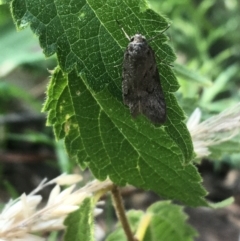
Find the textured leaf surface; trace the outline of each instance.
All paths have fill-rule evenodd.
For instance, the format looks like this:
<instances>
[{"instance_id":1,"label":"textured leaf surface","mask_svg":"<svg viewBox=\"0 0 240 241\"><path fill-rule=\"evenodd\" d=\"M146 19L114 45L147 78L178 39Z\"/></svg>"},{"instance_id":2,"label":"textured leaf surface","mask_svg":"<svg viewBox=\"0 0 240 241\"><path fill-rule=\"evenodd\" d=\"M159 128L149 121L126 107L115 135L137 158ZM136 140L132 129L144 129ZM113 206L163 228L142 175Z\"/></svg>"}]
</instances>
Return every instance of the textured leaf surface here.
<instances>
[{"instance_id":1,"label":"textured leaf surface","mask_svg":"<svg viewBox=\"0 0 240 241\"><path fill-rule=\"evenodd\" d=\"M147 8L143 1L134 0L130 1L95 0L83 1L78 0L68 1L39 1L37 4L27 0L23 2L19 1L13 1L13 13L19 27L25 27L29 22L32 29L39 37L44 53L48 56L56 52L60 68L56 69L48 89L48 97L44 110L49 112L48 123L54 126L57 139L64 138L69 155L76 157L82 166L89 166L96 177L102 180L109 176L116 183L122 185L128 183L146 189L150 189L165 197L177 199L190 205L205 205L204 196L205 192L199 183L201 180L194 166L189 163L193 156L193 149L190 136L184 122L184 115L172 93L179 87L172 69L169 65L175 58L171 48L165 43L166 35L161 35L152 41L151 45L156 53L162 84L166 98L168 119L165 125L156 129L145 117L141 116L134 121L131 117L129 111L122 103L121 90L121 66L124 48L126 48L128 41L117 24L116 18L130 36L138 32L144 34L147 40L166 28L168 24L165 19ZM141 3L141 9L137 6Z\"/></svg>"},{"instance_id":2,"label":"textured leaf surface","mask_svg":"<svg viewBox=\"0 0 240 241\"><path fill-rule=\"evenodd\" d=\"M57 69L52 79L49 88L49 98L53 101L47 102L46 108L53 111L49 111L49 119L57 123L55 126L55 131L60 138L67 134L65 140L69 153L76 156L82 165L88 165L94 174L100 179L104 179L108 176L115 182L121 185L128 183L140 187L153 190L158 193L164 196L177 199L192 205L204 205L204 201L200 197L205 194L199 183L200 179L194 166L190 164L186 165L182 165L182 152L176 144L162 128L156 128L143 120L135 121L129 118L129 113L125 111L120 102L112 97L107 89L94 93L90 91L86 79L78 77L74 71L69 74L64 75L60 69ZM69 89L73 91L71 96ZM57 83L61 80L62 85ZM70 106L71 101L74 103ZM67 85L68 81L71 85Z\"/></svg>"},{"instance_id":3,"label":"textured leaf surface","mask_svg":"<svg viewBox=\"0 0 240 241\"><path fill-rule=\"evenodd\" d=\"M197 236L197 232L188 224L186 222L187 217L180 206L172 204L166 201L156 203L149 207L146 213L139 211L132 211L128 212L128 219L130 223L133 232L139 234L137 230L141 229L147 225L147 228L145 232L142 237L137 236L140 240L149 241L193 241L195 236ZM126 240L122 229L119 226L107 239L107 241L122 241Z\"/></svg>"}]
</instances>

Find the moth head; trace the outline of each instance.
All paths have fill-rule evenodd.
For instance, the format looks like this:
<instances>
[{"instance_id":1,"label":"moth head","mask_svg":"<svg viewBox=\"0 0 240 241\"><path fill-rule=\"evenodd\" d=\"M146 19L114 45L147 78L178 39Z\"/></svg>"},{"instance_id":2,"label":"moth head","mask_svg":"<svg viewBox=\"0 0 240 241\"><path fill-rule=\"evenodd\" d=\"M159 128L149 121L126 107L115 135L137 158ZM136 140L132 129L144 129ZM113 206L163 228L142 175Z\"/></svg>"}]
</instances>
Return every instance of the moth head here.
<instances>
[{"instance_id":1,"label":"moth head","mask_svg":"<svg viewBox=\"0 0 240 241\"><path fill-rule=\"evenodd\" d=\"M146 42L146 40L145 36L144 36L140 34L134 34L136 35L132 36L130 41L133 42L137 43Z\"/></svg>"},{"instance_id":2,"label":"moth head","mask_svg":"<svg viewBox=\"0 0 240 241\"><path fill-rule=\"evenodd\" d=\"M146 39L143 35L139 34L135 34L132 38L131 36L130 42L128 46L128 50L130 54L130 55L139 56L145 55L145 54L148 50L148 45Z\"/></svg>"}]
</instances>

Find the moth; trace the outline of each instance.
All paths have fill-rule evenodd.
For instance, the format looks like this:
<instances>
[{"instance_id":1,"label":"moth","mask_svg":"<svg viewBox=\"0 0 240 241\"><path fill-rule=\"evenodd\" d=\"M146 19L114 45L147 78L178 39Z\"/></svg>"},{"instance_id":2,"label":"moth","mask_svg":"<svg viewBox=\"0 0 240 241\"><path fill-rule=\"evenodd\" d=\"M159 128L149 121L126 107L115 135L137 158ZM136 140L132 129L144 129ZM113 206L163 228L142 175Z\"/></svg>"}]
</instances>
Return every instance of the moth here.
<instances>
[{"instance_id":1,"label":"moth","mask_svg":"<svg viewBox=\"0 0 240 241\"><path fill-rule=\"evenodd\" d=\"M156 125L163 124L166 120L167 115L166 112L166 104L163 91L160 80L160 77L156 61L155 54L153 50L144 36L140 34L136 34L131 38L127 35L123 29L122 30L125 35L130 41L126 49L124 54L122 76L122 90L123 100L124 104L128 106L131 114L134 118L140 114L140 113L146 116L152 123ZM160 33L161 34L169 28Z\"/></svg>"}]
</instances>

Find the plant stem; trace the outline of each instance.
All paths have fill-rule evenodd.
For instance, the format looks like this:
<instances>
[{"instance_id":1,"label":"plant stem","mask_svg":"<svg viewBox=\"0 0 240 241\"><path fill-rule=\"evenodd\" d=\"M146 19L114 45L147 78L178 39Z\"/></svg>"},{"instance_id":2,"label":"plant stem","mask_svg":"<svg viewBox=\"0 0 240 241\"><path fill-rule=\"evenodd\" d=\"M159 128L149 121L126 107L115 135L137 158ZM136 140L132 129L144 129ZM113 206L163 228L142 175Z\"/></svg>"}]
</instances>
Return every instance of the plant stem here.
<instances>
[{"instance_id":1,"label":"plant stem","mask_svg":"<svg viewBox=\"0 0 240 241\"><path fill-rule=\"evenodd\" d=\"M122 225L124 231L128 241L137 241L137 240L134 236L132 232L126 216L122 198L120 194L118 186L114 185L111 192L112 192L112 197L113 201L117 216Z\"/></svg>"}]
</instances>

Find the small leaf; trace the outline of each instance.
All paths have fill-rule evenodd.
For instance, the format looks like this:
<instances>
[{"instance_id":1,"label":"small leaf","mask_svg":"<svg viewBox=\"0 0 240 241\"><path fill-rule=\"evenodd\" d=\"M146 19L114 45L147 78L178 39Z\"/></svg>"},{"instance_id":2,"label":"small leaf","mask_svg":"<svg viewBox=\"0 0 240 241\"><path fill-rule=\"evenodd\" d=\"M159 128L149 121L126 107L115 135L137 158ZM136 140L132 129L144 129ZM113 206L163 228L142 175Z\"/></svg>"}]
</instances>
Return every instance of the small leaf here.
<instances>
[{"instance_id":1,"label":"small leaf","mask_svg":"<svg viewBox=\"0 0 240 241\"><path fill-rule=\"evenodd\" d=\"M221 208L223 208L229 206L234 203L235 199L234 201L234 197L229 197L231 198L228 198L220 202L215 203L211 203L209 206L216 209Z\"/></svg>"},{"instance_id":2,"label":"small leaf","mask_svg":"<svg viewBox=\"0 0 240 241\"><path fill-rule=\"evenodd\" d=\"M84 240L89 241L94 240L93 235L93 209L94 207L93 202L91 198L86 198L83 202L78 210L74 212L69 215L68 216L64 222L64 223L67 227L66 232L64 238L65 241L80 241Z\"/></svg>"},{"instance_id":3,"label":"small leaf","mask_svg":"<svg viewBox=\"0 0 240 241\"><path fill-rule=\"evenodd\" d=\"M168 201L163 202L159 202L154 204L148 208L147 212L152 214L152 221L148 230L150 234L152 241L176 241L174 240L183 241L193 241L195 236L197 236L197 232L189 225L186 222L187 217L180 206L172 204ZM144 241L148 241L150 239L144 239Z\"/></svg>"},{"instance_id":4,"label":"small leaf","mask_svg":"<svg viewBox=\"0 0 240 241\"><path fill-rule=\"evenodd\" d=\"M127 216L133 233L137 232L137 237L139 240L148 241L193 241L197 234L197 233L190 225L186 223L187 215L182 211L182 207L175 205L168 201L162 201L156 203L149 207L146 213L139 211L128 211ZM122 227L118 227L113 233L109 235L106 241L126 241ZM138 231L136 230L141 230L145 224L144 223L145 218L149 219L150 215L151 219L149 223L148 227L142 237L138 237Z\"/></svg>"}]
</instances>

